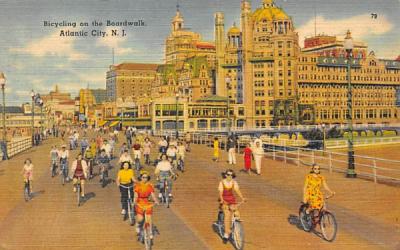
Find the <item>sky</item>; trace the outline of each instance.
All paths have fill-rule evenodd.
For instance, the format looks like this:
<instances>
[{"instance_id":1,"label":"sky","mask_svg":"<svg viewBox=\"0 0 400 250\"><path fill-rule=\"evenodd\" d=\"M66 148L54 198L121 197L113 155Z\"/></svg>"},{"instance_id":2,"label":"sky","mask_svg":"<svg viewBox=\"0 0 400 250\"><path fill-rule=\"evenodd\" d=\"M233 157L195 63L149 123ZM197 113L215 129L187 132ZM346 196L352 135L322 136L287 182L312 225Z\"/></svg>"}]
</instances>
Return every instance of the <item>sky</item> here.
<instances>
[{"instance_id":1,"label":"sky","mask_svg":"<svg viewBox=\"0 0 400 250\"><path fill-rule=\"evenodd\" d=\"M109 67L113 63L112 48L114 48L114 60L116 64L124 62L163 63L165 39L171 31L170 23L176 12L177 0L26 0L1 0L0 5L0 69L6 76L6 105L19 105L30 100L30 89L43 94L48 93L57 84L62 91L69 92L76 95L80 88L105 88L105 75ZM300 39L301 47L304 37L314 35L315 12L317 23L317 33L343 37L347 29L352 30L354 40L366 42L379 58L395 59L400 53L400 0L275 0L276 4L284 9L292 18ZM205 40L212 41L214 37L214 12L219 11L225 12L225 25L228 29L234 22L240 23L240 0L179 0L180 9L185 21L185 27L200 33ZM142 19L146 26L136 27L93 27L91 21L134 21ZM76 31L89 31L88 37L78 37L60 36L60 30ZM65 27L44 26L44 21L55 22L77 22L77 28ZM91 36L92 30L106 31L110 35L105 37ZM259 8L262 0L252 0L252 10ZM111 29L118 29L120 36L111 36ZM88 22L90 27L79 27L80 22ZM378 15L376 19L371 18L371 12ZM126 31L126 36L121 36L122 29Z\"/></svg>"}]
</instances>

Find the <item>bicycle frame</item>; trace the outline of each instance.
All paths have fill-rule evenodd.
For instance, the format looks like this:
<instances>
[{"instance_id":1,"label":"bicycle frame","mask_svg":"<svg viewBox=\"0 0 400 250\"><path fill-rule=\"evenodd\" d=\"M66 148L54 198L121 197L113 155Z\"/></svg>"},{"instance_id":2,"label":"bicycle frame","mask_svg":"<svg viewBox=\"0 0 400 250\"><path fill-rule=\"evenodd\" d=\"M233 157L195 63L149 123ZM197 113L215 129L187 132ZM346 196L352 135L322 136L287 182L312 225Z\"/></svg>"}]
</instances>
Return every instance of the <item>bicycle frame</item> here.
<instances>
[{"instance_id":1,"label":"bicycle frame","mask_svg":"<svg viewBox=\"0 0 400 250\"><path fill-rule=\"evenodd\" d=\"M134 209L132 205L133 197L131 195L131 188L133 188L133 184L130 186L125 186L121 184L120 185L120 186L126 189L128 189L128 194L127 205L128 209L127 213L130 220L131 225L134 225Z\"/></svg>"}]
</instances>

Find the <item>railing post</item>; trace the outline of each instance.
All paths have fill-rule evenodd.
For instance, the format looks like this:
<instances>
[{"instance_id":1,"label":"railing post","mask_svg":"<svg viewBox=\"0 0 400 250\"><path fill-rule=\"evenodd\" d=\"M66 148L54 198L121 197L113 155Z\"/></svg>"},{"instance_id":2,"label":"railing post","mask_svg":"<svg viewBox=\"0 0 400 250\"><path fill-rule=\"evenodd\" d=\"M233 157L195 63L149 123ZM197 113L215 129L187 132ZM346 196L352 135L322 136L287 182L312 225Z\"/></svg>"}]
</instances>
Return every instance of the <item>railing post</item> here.
<instances>
[{"instance_id":1,"label":"railing post","mask_svg":"<svg viewBox=\"0 0 400 250\"><path fill-rule=\"evenodd\" d=\"M332 152L329 152L329 172L332 173Z\"/></svg>"},{"instance_id":2,"label":"railing post","mask_svg":"<svg viewBox=\"0 0 400 250\"><path fill-rule=\"evenodd\" d=\"M283 141L284 153L284 162L287 163L287 156L286 145L286 141Z\"/></svg>"},{"instance_id":3,"label":"railing post","mask_svg":"<svg viewBox=\"0 0 400 250\"><path fill-rule=\"evenodd\" d=\"M373 171L374 179L374 183L377 183L377 171L376 160L374 157L373 164Z\"/></svg>"},{"instance_id":4,"label":"railing post","mask_svg":"<svg viewBox=\"0 0 400 250\"><path fill-rule=\"evenodd\" d=\"M297 166L300 167L300 149L301 148L297 147Z\"/></svg>"},{"instance_id":5,"label":"railing post","mask_svg":"<svg viewBox=\"0 0 400 250\"><path fill-rule=\"evenodd\" d=\"M275 144L271 145L273 146L273 160L277 159L276 158L275 148Z\"/></svg>"}]
</instances>

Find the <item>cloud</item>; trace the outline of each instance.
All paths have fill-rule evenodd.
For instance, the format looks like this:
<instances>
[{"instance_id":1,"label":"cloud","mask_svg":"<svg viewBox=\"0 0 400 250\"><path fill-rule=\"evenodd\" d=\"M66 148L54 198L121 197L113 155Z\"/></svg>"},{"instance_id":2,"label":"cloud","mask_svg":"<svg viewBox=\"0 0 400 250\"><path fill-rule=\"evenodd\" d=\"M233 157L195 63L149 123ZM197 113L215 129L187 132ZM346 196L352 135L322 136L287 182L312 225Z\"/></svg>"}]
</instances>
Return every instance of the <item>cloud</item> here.
<instances>
[{"instance_id":1,"label":"cloud","mask_svg":"<svg viewBox=\"0 0 400 250\"><path fill-rule=\"evenodd\" d=\"M60 37L60 29L43 38L30 42L26 47L20 48L11 48L10 51L17 53L24 53L32 55L37 57L54 56L67 57L71 61L76 61L88 59L88 55L77 51L74 48L74 43L77 39L74 37Z\"/></svg>"},{"instance_id":2,"label":"cloud","mask_svg":"<svg viewBox=\"0 0 400 250\"><path fill-rule=\"evenodd\" d=\"M333 35L341 37L345 36L347 30L351 30L353 38L357 41L366 39L367 37L380 35L384 34L388 32L392 29L394 25L388 20L386 16L381 15L376 19L371 18L371 14L365 14L343 19L338 19L332 20L326 19L322 16L317 16L316 20L317 22L317 34L322 34ZM314 17L308 21L308 22L297 29L299 33L299 37L301 46L303 46L305 37L309 37L314 35Z\"/></svg>"},{"instance_id":3,"label":"cloud","mask_svg":"<svg viewBox=\"0 0 400 250\"><path fill-rule=\"evenodd\" d=\"M391 59L396 59L399 55L400 57L400 47L398 46L400 43L400 37L399 39L390 41L390 43L385 46L382 46L378 49L374 49L375 52L378 57L382 58Z\"/></svg>"},{"instance_id":4,"label":"cloud","mask_svg":"<svg viewBox=\"0 0 400 250\"><path fill-rule=\"evenodd\" d=\"M107 47L114 50L115 55L122 55L131 54L136 52L134 49L130 48L122 47L122 43L126 42L127 38L126 36L122 37L121 35L119 36L111 36L111 30L115 30L115 28L113 28L113 29L109 27L104 31L107 32L108 36L102 37L97 38L97 46L100 46ZM122 30L118 30L118 34L122 34Z\"/></svg>"}]
</instances>

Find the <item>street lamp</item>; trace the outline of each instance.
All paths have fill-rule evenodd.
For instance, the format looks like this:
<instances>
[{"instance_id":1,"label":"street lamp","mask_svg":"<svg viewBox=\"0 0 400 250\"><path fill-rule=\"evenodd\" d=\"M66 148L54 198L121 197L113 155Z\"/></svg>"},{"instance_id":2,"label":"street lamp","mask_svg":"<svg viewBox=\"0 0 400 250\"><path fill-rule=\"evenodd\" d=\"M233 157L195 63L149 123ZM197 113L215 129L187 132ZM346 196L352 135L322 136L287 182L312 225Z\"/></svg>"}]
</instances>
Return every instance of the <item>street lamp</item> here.
<instances>
[{"instance_id":1,"label":"street lamp","mask_svg":"<svg viewBox=\"0 0 400 250\"><path fill-rule=\"evenodd\" d=\"M176 93L176 110L175 125L175 134L176 132L175 136L178 141L179 136L178 125L178 107L179 93Z\"/></svg>"},{"instance_id":2,"label":"street lamp","mask_svg":"<svg viewBox=\"0 0 400 250\"><path fill-rule=\"evenodd\" d=\"M230 112L230 97L229 92L230 94L230 88L231 78L228 74L225 79L226 86L227 92L227 129L228 135L229 135L231 131L231 127Z\"/></svg>"},{"instance_id":3,"label":"street lamp","mask_svg":"<svg viewBox=\"0 0 400 250\"><path fill-rule=\"evenodd\" d=\"M32 108L31 112L32 116L32 126L31 130L32 136L32 147L34 144L34 109L35 105L34 103L35 99L34 101L35 97L35 93L32 88L31 92L32 104Z\"/></svg>"},{"instance_id":4,"label":"street lamp","mask_svg":"<svg viewBox=\"0 0 400 250\"><path fill-rule=\"evenodd\" d=\"M3 107L2 111L3 115L3 141L6 146L6 123L5 118L6 114L5 101L5 88L6 80L5 76L3 72L0 72L0 81L2 92Z\"/></svg>"},{"instance_id":5,"label":"street lamp","mask_svg":"<svg viewBox=\"0 0 400 250\"><path fill-rule=\"evenodd\" d=\"M344 48L347 54L347 71L348 89L347 98L348 96L347 103L347 109L348 115L347 119L348 127L348 167L346 175L347 178L356 178L357 174L355 172L354 150L353 143L353 131L352 108L353 110L352 103L352 95L351 72L351 63L353 56L353 50L354 46L350 31L348 31L345 38L344 43Z\"/></svg>"}]
</instances>

